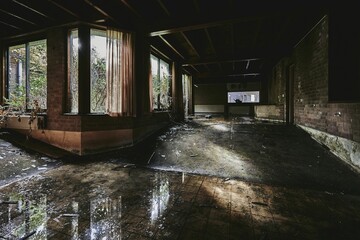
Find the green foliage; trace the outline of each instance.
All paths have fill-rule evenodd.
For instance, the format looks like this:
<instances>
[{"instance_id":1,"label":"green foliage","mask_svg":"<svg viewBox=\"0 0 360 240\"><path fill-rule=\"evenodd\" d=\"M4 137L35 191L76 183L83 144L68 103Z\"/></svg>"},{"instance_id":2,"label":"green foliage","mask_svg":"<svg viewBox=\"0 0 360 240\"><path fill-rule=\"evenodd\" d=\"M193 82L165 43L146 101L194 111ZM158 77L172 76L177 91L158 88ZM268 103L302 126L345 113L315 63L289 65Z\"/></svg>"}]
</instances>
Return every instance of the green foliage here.
<instances>
[{"instance_id":1,"label":"green foliage","mask_svg":"<svg viewBox=\"0 0 360 240\"><path fill-rule=\"evenodd\" d=\"M170 86L170 77L165 74L163 74L160 79L158 75L153 75L153 100L154 108L160 110L167 110L171 108Z\"/></svg>"},{"instance_id":2,"label":"green foliage","mask_svg":"<svg viewBox=\"0 0 360 240\"><path fill-rule=\"evenodd\" d=\"M7 109L10 111L20 112L24 112L26 109L26 91L24 86L16 86L14 91L10 92L9 94L10 94L9 98L4 98L5 102L6 106L7 104Z\"/></svg>"},{"instance_id":3,"label":"green foliage","mask_svg":"<svg viewBox=\"0 0 360 240\"><path fill-rule=\"evenodd\" d=\"M99 56L99 54L95 48L92 49L91 68L91 112L105 112L106 90L106 59Z\"/></svg>"}]
</instances>

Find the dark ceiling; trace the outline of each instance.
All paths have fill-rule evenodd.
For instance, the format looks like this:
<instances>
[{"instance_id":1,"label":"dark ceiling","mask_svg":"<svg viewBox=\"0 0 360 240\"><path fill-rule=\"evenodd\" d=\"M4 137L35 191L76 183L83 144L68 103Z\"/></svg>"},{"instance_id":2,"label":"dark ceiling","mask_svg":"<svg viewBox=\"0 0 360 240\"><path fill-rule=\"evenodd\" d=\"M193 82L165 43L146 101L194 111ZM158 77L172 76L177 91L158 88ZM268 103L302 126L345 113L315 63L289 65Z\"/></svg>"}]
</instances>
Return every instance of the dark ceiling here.
<instances>
[{"instance_id":1,"label":"dark ceiling","mask_svg":"<svg viewBox=\"0 0 360 240\"><path fill-rule=\"evenodd\" d=\"M183 64L184 71L193 75L197 82L232 81L243 79L261 79L263 74L272 67L279 58L288 55L296 44L323 16L327 10L326 6L319 3L304 3L304 1L281 1L205 0L2 0L0 7L0 39L3 39L78 21L83 21L96 24L117 26L123 28L141 28L148 31L152 50L166 58L179 61Z\"/></svg>"}]
</instances>

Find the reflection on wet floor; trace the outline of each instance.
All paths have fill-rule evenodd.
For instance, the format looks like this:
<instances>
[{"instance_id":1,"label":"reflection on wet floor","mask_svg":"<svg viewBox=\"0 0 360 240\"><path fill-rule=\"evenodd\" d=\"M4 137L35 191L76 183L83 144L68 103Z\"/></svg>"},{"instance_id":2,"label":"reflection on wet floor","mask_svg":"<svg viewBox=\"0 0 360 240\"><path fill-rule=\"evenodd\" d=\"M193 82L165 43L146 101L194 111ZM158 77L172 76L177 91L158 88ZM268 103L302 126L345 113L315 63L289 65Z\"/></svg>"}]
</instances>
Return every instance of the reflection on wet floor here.
<instances>
[{"instance_id":1,"label":"reflection on wet floor","mask_svg":"<svg viewBox=\"0 0 360 240\"><path fill-rule=\"evenodd\" d=\"M128 150L90 156L78 161L72 159L62 162L22 150L5 141L0 142L1 169L0 190L0 239L179 239L356 239L360 234L360 177L348 168L296 127L270 123L259 124L250 119L226 122L218 119L195 119L197 120L172 126L158 137ZM37 170L30 173L28 168Z\"/></svg>"},{"instance_id":2,"label":"reflection on wet floor","mask_svg":"<svg viewBox=\"0 0 360 240\"><path fill-rule=\"evenodd\" d=\"M0 186L15 180L21 179L25 177L45 171L61 164L61 162L50 157L37 153L31 153L25 150L18 147L11 143L0 138ZM8 133L0 133L1 138Z\"/></svg>"},{"instance_id":3,"label":"reflection on wet floor","mask_svg":"<svg viewBox=\"0 0 360 240\"><path fill-rule=\"evenodd\" d=\"M127 168L112 170L120 165L112 163L94 163L85 165L66 165L27 180L19 181L1 189L0 202L0 236L4 239L17 239L31 235L31 239L352 239L360 234L360 198L356 196L302 189L285 188L215 177L171 172L165 172L147 169ZM73 172L79 172L76 177Z\"/></svg>"}]
</instances>

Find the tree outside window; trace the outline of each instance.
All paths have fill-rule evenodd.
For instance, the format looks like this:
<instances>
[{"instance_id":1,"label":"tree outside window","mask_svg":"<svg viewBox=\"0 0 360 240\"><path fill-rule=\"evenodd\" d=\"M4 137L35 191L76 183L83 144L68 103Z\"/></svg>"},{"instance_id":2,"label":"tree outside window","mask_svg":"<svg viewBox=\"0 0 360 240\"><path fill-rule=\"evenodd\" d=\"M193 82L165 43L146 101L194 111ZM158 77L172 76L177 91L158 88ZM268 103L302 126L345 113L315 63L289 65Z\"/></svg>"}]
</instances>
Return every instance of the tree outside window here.
<instances>
[{"instance_id":1,"label":"tree outside window","mask_svg":"<svg viewBox=\"0 0 360 240\"><path fill-rule=\"evenodd\" d=\"M92 113L104 113L106 110L105 103L106 105L106 95L107 97L106 90L106 31L99 30L95 29L91 29L91 64L91 73L90 77L91 81L91 90L90 94L91 102L90 108Z\"/></svg>"},{"instance_id":2,"label":"tree outside window","mask_svg":"<svg viewBox=\"0 0 360 240\"><path fill-rule=\"evenodd\" d=\"M103 113L107 110L105 106L107 94L106 93L106 30L91 29L90 32L90 99L90 113ZM79 82L78 76L79 66L79 57L78 52L80 43L79 45L78 29L75 29L70 32L70 46L69 59L70 63L69 68L68 100L68 111L72 113L78 113L79 89L78 90Z\"/></svg>"},{"instance_id":3,"label":"tree outside window","mask_svg":"<svg viewBox=\"0 0 360 240\"><path fill-rule=\"evenodd\" d=\"M8 97L6 102L14 109L12 110L25 111L39 107L42 109L47 109L47 51L46 40L39 40L20 45L10 46L8 50Z\"/></svg>"},{"instance_id":4,"label":"tree outside window","mask_svg":"<svg viewBox=\"0 0 360 240\"><path fill-rule=\"evenodd\" d=\"M170 82L171 84L170 77L170 65L164 61L158 58L151 54L151 66L153 94L153 110L167 110L171 108L171 103Z\"/></svg>"}]
</instances>

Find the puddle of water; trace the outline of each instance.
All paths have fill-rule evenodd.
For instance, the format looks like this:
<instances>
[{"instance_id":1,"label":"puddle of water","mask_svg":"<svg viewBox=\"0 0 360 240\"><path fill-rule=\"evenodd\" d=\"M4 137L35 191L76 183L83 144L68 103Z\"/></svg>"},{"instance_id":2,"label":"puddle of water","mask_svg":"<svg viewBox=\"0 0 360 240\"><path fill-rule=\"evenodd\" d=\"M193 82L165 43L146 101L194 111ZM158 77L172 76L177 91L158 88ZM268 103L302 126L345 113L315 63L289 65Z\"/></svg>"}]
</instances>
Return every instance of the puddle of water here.
<instances>
[{"instance_id":1,"label":"puddle of water","mask_svg":"<svg viewBox=\"0 0 360 240\"><path fill-rule=\"evenodd\" d=\"M122 184L127 184L125 188L132 187L123 191L125 195L110 191L108 186L103 186L98 182L94 183L97 187L92 186L79 188L75 188L78 183L64 185L55 183L55 180L44 177L16 183L11 186L2 189L0 196L0 238L11 239L18 239L30 237L33 239L124 239L124 234L130 234L128 230L152 237L160 227L168 210L171 200L174 195L171 191L171 186L175 179L169 180L167 173L155 172L146 177L148 188L138 188L140 183L136 176L121 174L117 171L110 178L119 174L120 178L125 178L119 181L117 190L122 189ZM176 182L181 184L185 177L177 173ZM133 181L137 183L133 185L128 183ZM71 189L78 189L72 193ZM142 210L145 214L141 215Z\"/></svg>"}]
</instances>

